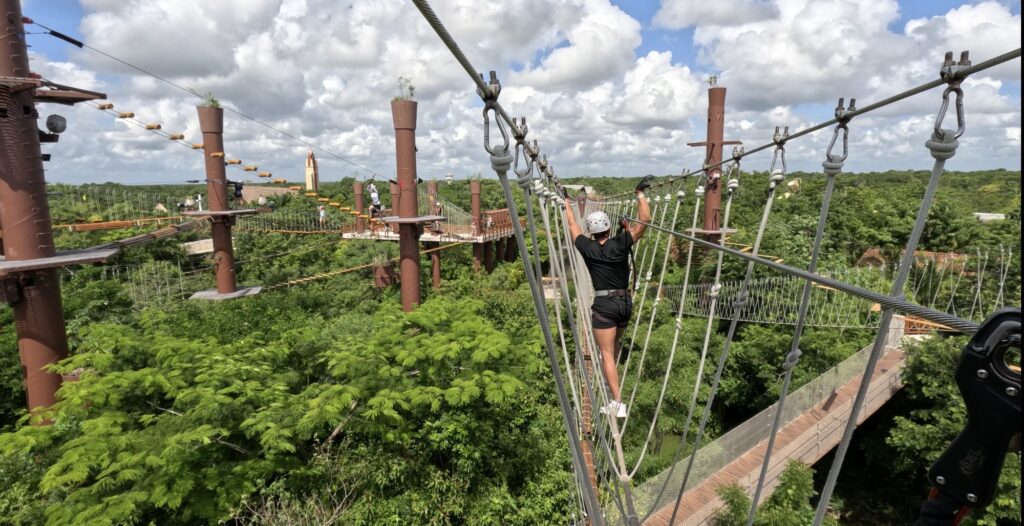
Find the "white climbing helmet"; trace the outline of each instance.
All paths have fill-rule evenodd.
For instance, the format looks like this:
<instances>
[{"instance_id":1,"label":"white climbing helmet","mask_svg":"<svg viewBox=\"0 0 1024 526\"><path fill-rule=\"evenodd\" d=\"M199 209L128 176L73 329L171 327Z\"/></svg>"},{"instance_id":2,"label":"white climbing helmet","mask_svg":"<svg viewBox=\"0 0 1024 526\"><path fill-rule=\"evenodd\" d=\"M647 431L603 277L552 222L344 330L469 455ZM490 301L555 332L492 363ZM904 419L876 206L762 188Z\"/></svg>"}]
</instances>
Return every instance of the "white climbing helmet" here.
<instances>
[{"instance_id":1,"label":"white climbing helmet","mask_svg":"<svg viewBox=\"0 0 1024 526\"><path fill-rule=\"evenodd\" d=\"M611 226L609 217L604 211L596 211L591 213L587 217L587 230L590 235L601 233L609 231Z\"/></svg>"}]
</instances>

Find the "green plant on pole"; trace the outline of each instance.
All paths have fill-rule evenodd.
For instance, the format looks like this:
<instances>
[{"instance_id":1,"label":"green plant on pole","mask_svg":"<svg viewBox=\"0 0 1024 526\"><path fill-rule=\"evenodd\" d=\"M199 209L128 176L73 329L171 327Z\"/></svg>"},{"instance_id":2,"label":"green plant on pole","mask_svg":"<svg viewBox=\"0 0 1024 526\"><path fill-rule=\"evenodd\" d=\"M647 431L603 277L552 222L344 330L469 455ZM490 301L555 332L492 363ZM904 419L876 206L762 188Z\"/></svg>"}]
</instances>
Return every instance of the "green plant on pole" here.
<instances>
[{"instance_id":1,"label":"green plant on pole","mask_svg":"<svg viewBox=\"0 0 1024 526\"><path fill-rule=\"evenodd\" d=\"M397 81L398 83L399 94L392 100L397 101L412 101L415 97L415 87L410 78L409 77L399 76Z\"/></svg>"}]
</instances>

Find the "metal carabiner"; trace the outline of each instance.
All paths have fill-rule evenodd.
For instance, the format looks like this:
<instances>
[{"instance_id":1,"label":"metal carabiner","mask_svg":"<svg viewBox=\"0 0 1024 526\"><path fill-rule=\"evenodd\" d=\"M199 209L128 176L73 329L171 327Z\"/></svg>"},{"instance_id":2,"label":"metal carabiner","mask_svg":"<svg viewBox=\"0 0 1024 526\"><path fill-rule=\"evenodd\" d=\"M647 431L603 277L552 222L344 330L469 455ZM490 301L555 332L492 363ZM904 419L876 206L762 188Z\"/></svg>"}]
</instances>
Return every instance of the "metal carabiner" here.
<instances>
[{"instance_id":1,"label":"metal carabiner","mask_svg":"<svg viewBox=\"0 0 1024 526\"><path fill-rule=\"evenodd\" d=\"M532 172L533 159L528 155L529 146L525 143L525 137L528 132L525 117L521 117L521 122L517 122L517 118L513 118L513 124L517 125L513 131L513 136L516 140L515 149L515 154L513 167L513 171L520 179L533 173ZM519 168L520 154L527 162L524 169Z\"/></svg>"},{"instance_id":2,"label":"metal carabiner","mask_svg":"<svg viewBox=\"0 0 1024 526\"><path fill-rule=\"evenodd\" d=\"M950 84L943 93L943 97L942 104L935 120L934 131L936 137L940 137L944 136L941 126L945 117L949 104L949 96L952 92L955 96L955 102L957 122L957 130L954 138L957 139L965 133L966 125L963 106L963 92L958 83L954 84Z\"/></svg>"},{"instance_id":3,"label":"metal carabiner","mask_svg":"<svg viewBox=\"0 0 1024 526\"><path fill-rule=\"evenodd\" d=\"M510 138L507 130L499 116L497 116L495 108L491 105L486 105L483 111L484 129L484 146L486 151L492 155L499 155L508 153L510 143ZM495 122L502 136L502 146L498 147L492 146L490 140L490 114L495 112Z\"/></svg>"},{"instance_id":4,"label":"metal carabiner","mask_svg":"<svg viewBox=\"0 0 1024 526\"><path fill-rule=\"evenodd\" d=\"M489 71L490 80L485 90L477 88L477 93L484 102L483 116L484 124L484 145L487 152L493 156L507 154L510 143L510 138L505 126L497 112L496 107L497 99L501 90L501 86L495 71ZM494 119L501 134L503 139L503 145L500 149L492 146L490 140L490 115L494 113ZM480 74L482 81L484 75Z\"/></svg>"},{"instance_id":5,"label":"metal carabiner","mask_svg":"<svg viewBox=\"0 0 1024 526\"><path fill-rule=\"evenodd\" d=\"M826 157L829 162L844 162L848 155L848 141L849 131L846 122L842 122L836 126L833 136L826 150ZM842 130L843 134L842 138L843 153L841 157L837 157L833 155L832 151L838 139L840 130Z\"/></svg>"}]
</instances>

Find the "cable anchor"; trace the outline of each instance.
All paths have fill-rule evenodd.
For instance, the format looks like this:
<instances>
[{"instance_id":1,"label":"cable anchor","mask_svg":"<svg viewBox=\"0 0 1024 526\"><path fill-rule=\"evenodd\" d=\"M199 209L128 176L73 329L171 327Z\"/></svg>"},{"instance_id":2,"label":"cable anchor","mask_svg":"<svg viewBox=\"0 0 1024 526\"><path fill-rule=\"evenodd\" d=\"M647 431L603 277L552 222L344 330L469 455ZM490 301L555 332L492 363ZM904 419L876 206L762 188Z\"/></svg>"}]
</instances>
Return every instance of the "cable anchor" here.
<instances>
[{"instance_id":1,"label":"cable anchor","mask_svg":"<svg viewBox=\"0 0 1024 526\"><path fill-rule=\"evenodd\" d=\"M525 141L525 137L528 132L525 116L518 119L513 118L513 137L516 141L515 148L513 168L513 172L517 175L516 181L525 192L530 193L531 186L530 182L533 177L533 159L528 155L529 147ZM525 161L525 167L520 168L520 155Z\"/></svg>"},{"instance_id":2,"label":"cable anchor","mask_svg":"<svg viewBox=\"0 0 1024 526\"><path fill-rule=\"evenodd\" d=\"M785 145L789 137L789 126L785 126L784 130L780 132L780 127L776 125L773 136L773 142L776 146L771 163L769 171L773 180L775 179L775 174L777 161L781 160L782 166L780 176L785 174L788 171L785 156Z\"/></svg>"},{"instance_id":3,"label":"cable anchor","mask_svg":"<svg viewBox=\"0 0 1024 526\"><path fill-rule=\"evenodd\" d=\"M851 97L849 107L845 107L845 98L840 98L835 111L836 120L840 122L835 127L833 136L826 150L826 159L823 163L826 174L830 173L835 174L841 171L843 163L847 159L849 150L848 140L849 134L848 123L853 116L852 113L856 111L855 105L856 99ZM840 136L840 132L842 132L842 155L834 155L833 150Z\"/></svg>"},{"instance_id":4,"label":"cable anchor","mask_svg":"<svg viewBox=\"0 0 1024 526\"><path fill-rule=\"evenodd\" d=\"M507 156L510 143L510 139L509 134L504 124L497 113L497 99L501 90L501 86L495 71L489 71L490 78L485 90L478 88L477 93L481 98L484 103L483 115L484 125L484 145L487 152L493 156ZM490 139L490 127L491 115L494 115L494 120L502 136L502 146L498 147L492 146ZM482 81L484 75L480 74Z\"/></svg>"},{"instance_id":5,"label":"cable anchor","mask_svg":"<svg viewBox=\"0 0 1024 526\"><path fill-rule=\"evenodd\" d=\"M950 51L945 54L944 62L940 70L940 78L947 82L947 87L943 93L943 100L942 105L936 117L934 127L934 134L936 139L942 139L949 130L943 130L941 126L946 114L949 104L949 96L952 92L955 96L955 102L957 122L957 129L953 138L957 139L965 133L966 125L963 106L963 92L961 88L963 77L962 72L970 66L969 51L962 51L959 61L953 61L953 53Z\"/></svg>"}]
</instances>

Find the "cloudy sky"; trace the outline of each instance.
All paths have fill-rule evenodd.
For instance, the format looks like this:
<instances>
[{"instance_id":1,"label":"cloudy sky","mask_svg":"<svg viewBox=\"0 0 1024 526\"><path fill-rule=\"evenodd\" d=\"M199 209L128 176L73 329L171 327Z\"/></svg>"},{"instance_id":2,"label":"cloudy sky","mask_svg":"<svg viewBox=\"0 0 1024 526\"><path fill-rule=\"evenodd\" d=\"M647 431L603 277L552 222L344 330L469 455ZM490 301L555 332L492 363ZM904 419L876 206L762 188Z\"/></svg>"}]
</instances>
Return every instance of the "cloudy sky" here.
<instances>
[{"instance_id":1,"label":"cloudy sky","mask_svg":"<svg viewBox=\"0 0 1024 526\"><path fill-rule=\"evenodd\" d=\"M512 114L528 117L531 139L537 139L559 173L566 176L668 174L698 167L704 153L685 144L705 138L706 78L715 74L727 88L726 136L752 146L769 141L775 125L788 125L795 130L829 118L838 97L856 97L861 105L935 78L945 50L968 50L977 62L1021 46L1020 1L768 0L434 0L433 6L477 69L497 70L503 85L501 101ZM394 172L394 145L389 102L398 92L396 77L411 77L419 104L419 174L426 179L491 172L482 144L481 106L471 83L410 2L398 0L23 0L23 14L114 56L200 92L212 92L226 104L301 137L352 163L318 154L324 179ZM77 107L46 106L40 112L66 115L69 127L58 144L43 147L54 156L48 168L48 181L149 183L176 182L202 177L201 155L82 104ZM88 49L79 50L46 34L29 35L33 70L54 81L107 93L115 108L201 143L194 106L198 99ZM964 82L967 130L951 169L1021 168L1021 64L1019 59ZM924 147L942 92L935 90L852 122L848 171L926 168L932 162ZM306 146L227 112L225 140L228 155L295 181L301 180ZM789 169L818 170L830 133L819 133L793 142L788 149ZM746 169L768 169L770 153L745 160ZM254 181L248 174L231 171L229 176Z\"/></svg>"}]
</instances>

